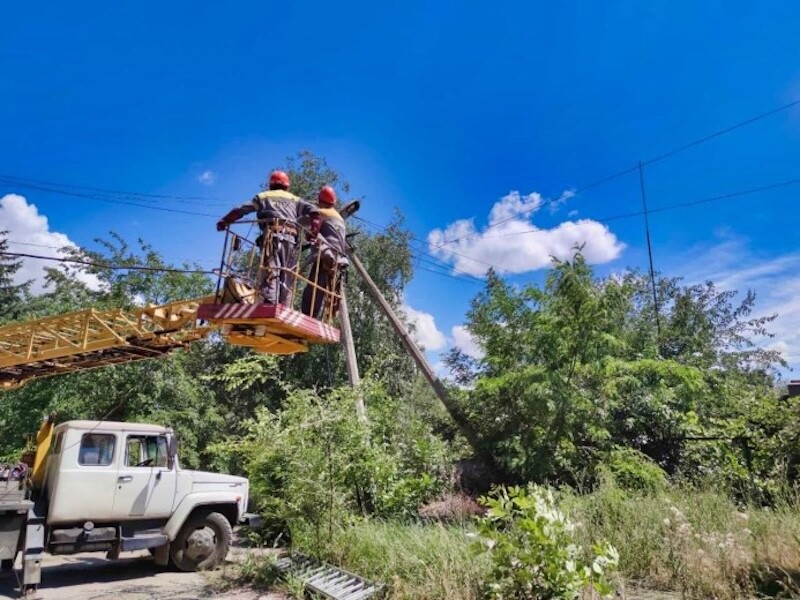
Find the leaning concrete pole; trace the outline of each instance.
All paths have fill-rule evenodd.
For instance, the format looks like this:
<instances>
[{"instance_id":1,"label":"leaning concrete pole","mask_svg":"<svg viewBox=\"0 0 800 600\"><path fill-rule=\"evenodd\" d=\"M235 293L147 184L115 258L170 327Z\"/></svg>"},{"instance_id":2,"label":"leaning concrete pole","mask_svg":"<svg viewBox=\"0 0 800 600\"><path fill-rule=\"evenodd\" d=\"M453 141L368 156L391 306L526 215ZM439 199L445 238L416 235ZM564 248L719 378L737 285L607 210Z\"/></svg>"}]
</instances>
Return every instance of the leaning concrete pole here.
<instances>
[{"instance_id":1,"label":"leaning concrete pole","mask_svg":"<svg viewBox=\"0 0 800 600\"><path fill-rule=\"evenodd\" d=\"M351 253L350 258L355 268L366 284L373 298L382 310L405 347L434 390L450 416L477 454L484 456L480 449L479 439L475 430L452 400L442 382L436 375L424 356L411 337L403 324L398 318L389 304L362 264L358 257Z\"/></svg>"},{"instance_id":2,"label":"leaning concrete pole","mask_svg":"<svg viewBox=\"0 0 800 600\"><path fill-rule=\"evenodd\" d=\"M356 403L356 409L359 420L365 420L366 416L364 403L362 395L358 389L361 381L357 362L354 342L350 320L348 306L346 299L345 286L342 284L339 312L341 324L341 329L345 351L345 358L346 368L350 384L356 391L357 396Z\"/></svg>"}]
</instances>

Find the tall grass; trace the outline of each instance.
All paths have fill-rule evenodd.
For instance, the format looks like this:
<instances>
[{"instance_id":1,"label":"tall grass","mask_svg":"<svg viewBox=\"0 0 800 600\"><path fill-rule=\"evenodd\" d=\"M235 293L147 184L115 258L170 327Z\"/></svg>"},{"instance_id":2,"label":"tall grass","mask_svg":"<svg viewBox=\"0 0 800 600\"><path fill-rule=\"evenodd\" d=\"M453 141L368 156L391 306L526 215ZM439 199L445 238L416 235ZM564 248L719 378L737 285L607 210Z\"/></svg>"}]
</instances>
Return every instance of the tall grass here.
<instances>
[{"instance_id":1,"label":"tall grass","mask_svg":"<svg viewBox=\"0 0 800 600\"><path fill-rule=\"evenodd\" d=\"M338 535L332 561L369 579L388 583L390 587L388 598L398 600L477 600L480 596L480 583L489 565L485 556L474 556L470 551L469 526L368 521L350 527Z\"/></svg>"},{"instance_id":2,"label":"tall grass","mask_svg":"<svg viewBox=\"0 0 800 600\"><path fill-rule=\"evenodd\" d=\"M788 501L772 509L736 505L725 493L684 488L671 488L656 494L631 493L608 484L584 496L565 490L558 494L559 505L577 525L574 540L588 552L596 542L610 541L620 553L620 577L623 586L677 592L684 598L728 600L757 597L800 597L800 506ZM396 600L478 600L482 582L489 570L489 557L470 552L473 528L469 519L460 525L370 520L357 522L338 531L328 560L363 577L389 584L389 598Z\"/></svg>"},{"instance_id":3,"label":"tall grass","mask_svg":"<svg viewBox=\"0 0 800 600\"><path fill-rule=\"evenodd\" d=\"M581 496L568 492L562 494L561 506L580 526L577 530L578 543L588 548L596 541L608 540L620 551L620 572L627 579L650 588L679 591L686 598L715 598L721 600L751 597L758 595L796 597L800 592L800 507L787 502L773 509L739 506L720 492L677 488L655 495L631 494L608 484L593 493Z\"/></svg>"}]
</instances>

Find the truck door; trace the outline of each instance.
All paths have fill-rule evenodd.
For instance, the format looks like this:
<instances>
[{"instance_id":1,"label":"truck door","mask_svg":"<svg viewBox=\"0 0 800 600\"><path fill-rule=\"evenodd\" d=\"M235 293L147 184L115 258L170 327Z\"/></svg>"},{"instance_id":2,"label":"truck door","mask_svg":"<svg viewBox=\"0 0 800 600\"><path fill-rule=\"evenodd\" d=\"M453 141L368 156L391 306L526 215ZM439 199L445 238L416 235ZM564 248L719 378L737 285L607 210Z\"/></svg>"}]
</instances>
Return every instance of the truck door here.
<instances>
[{"instance_id":1,"label":"truck door","mask_svg":"<svg viewBox=\"0 0 800 600\"><path fill-rule=\"evenodd\" d=\"M168 450L167 437L163 435L150 435L128 434L125 438L124 456L119 469L114 499L113 514L115 519L143 519L169 517L171 513L174 499L177 479L175 467L168 467Z\"/></svg>"}]
</instances>

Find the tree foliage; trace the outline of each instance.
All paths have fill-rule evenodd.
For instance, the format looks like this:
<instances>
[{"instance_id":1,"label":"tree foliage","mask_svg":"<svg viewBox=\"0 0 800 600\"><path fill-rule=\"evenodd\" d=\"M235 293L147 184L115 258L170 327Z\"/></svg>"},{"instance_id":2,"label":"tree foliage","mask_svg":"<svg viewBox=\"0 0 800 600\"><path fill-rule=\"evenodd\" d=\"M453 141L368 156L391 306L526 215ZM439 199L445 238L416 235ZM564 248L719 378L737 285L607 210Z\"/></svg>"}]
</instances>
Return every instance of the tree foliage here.
<instances>
[{"instance_id":1,"label":"tree foliage","mask_svg":"<svg viewBox=\"0 0 800 600\"><path fill-rule=\"evenodd\" d=\"M775 469L754 459L753 448L743 450L742 439L764 438L758 415L775 402L774 374L781 357L756 345L754 336L768 336L766 328L774 317L751 318L755 297L750 292L737 304L733 293L719 291L713 283L685 286L675 279L659 280L661 332L656 327L646 279L636 271L601 280L596 278L579 250L571 261L555 261L543 284L514 288L490 271L485 288L472 302L466 325L485 353L479 361L454 351L447 360L468 390L464 394L464 406L481 433L483 442L518 481L559 481L571 483L593 476L598 465L616 448L629 448L644 454L669 473L697 479L715 473L741 489L748 489L757 473L764 477Z\"/></svg>"},{"instance_id":2,"label":"tree foliage","mask_svg":"<svg viewBox=\"0 0 800 600\"><path fill-rule=\"evenodd\" d=\"M25 314L25 301L29 293L31 282L15 283L15 275L22 266L22 260L6 255L9 251L9 243L6 231L0 231L0 323L17 320Z\"/></svg>"}]
</instances>

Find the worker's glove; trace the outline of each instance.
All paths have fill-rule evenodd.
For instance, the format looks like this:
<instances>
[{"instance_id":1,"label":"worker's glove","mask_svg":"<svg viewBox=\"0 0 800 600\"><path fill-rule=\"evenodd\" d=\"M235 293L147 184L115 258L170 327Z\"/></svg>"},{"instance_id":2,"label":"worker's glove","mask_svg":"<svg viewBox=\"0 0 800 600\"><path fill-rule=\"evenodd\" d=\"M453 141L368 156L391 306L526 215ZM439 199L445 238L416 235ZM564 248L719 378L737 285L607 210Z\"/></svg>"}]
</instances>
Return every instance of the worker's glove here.
<instances>
[{"instance_id":1,"label":"worker's glove","mask_svg":"<svg viewBox=\"0 0 800 600\"><path fill-rule=\"evenodd\" d=\"M321 228L321 220L320 215L316 214L311 216L310 221L310 233L309 237L312 244L316 244L316 240Z\"/></svg>"},{"instance_id":2,"label":"worker's glove","mask_svg":"<svg viewBox=\"0 0 800 600\"><path fill-rule=\"evenodd\" d=\"M228 226L228 222L225 219L218 221L216 225L216 229L220 232L225 230Z\"/></svg>"}]
</instances>

